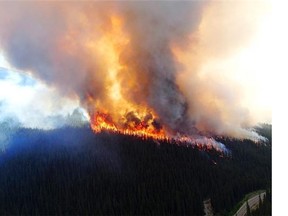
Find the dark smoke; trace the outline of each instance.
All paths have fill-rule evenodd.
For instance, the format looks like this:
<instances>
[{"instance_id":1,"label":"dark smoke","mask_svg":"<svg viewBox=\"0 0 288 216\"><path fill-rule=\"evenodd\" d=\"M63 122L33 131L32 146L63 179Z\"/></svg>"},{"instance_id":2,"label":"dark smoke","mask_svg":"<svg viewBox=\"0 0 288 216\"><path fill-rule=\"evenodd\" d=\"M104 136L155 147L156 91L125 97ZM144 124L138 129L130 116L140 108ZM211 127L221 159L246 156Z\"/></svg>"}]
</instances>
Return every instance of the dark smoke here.
<instances>
[{"instance_id":1,"label":"dark smoke","mask_svg":"<svg viewBox=\"0 0 288 216\"><path fill-rule=\"evenodd\" d=\"M159 117L153 123L155 128L159 128L163 125L174 134L178 132L186 134L195 133L201 126L210 132L206 125L222 124L222 119L218 121L218 116L213 116L216 112L207 112L205 116L200 118L197 111L199 100L197 85L201 85L200 90L205 89L197 76L192 74L191 83L185 85L185 93L177 81L180 66L172 51L172 45L184 49L190 42L190 36L197 33L203 14L203 9L208 5L208 1L178 1L170 2L152 1L130 2L117 1L113 2L0 2L0 45L3 50L4 54L11 64L21 70L28 71L36 77L49 85L56 87L63 95L78 99L90 114L99 108L95 104L99 103L101 108L106 108L107 100L105 81L107 74L107 66L100 54L94 51L95 45L102 35L111 28L111 16L117 15L123 19L123 28L129 39L129 45L120 50L119 63L130 67L121 68L117 76L121 84L121 92L127 100L140 106L148 107ZM140 119L131 112L126 115L126 123L140 124ZM225 125L216 133L227 135L226 130L230 133L230 129ZM137 81L130 84L130 78ZM242 129L238 124L235 130ZM191 87L191 93L186 91ZM197 98L193 104L193 97ZM200 110L201 114L206 111ZM146 120L150 121L148 115Z\"/></svg>"}]
</instances>

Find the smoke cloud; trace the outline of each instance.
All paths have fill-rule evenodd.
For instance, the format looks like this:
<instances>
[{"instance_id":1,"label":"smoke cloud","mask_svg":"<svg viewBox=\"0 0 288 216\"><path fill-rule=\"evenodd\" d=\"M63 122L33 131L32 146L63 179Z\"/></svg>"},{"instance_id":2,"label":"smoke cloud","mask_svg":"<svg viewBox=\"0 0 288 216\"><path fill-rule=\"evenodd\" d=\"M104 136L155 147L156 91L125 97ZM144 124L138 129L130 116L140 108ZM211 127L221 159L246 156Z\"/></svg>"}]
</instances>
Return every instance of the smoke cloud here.
<instances>
[{"instance_id":1,"label":"smoke cloud","mask_svg":"<svg viewBox=\"0 0 288 216\"><path fill-rule=\"evenodd\" d=\"M68 125L76 127L84 125L82 124L87 124L88 117L85 111L79 107L79 102L62 96L54 89L40 83L27 74L0 67L0 133L9 134L7 128L13 129L13 130L21 127L30 128L52 129ZM7 65L8 69L9 65Z\"/></svg>"},{"instance_id":2,"label":"smoke cloud","mask_svg":"<svg viewBox=\"0 0 288 216\"><path fill-rule=\"evenodd\" d=\"M107 112L118 125L139 125L141 121L147 123L152 122L157 130L160 123L169 134L183 134L187 135L200 134L212 134L230 136L241 138L254 138L257 134L246 129L254 123L249 112L249 108L241 104L241 92L234 83L220 78L210 71L206 75L202 68L208 60L219 58L249 42L249 36L245 35L244 43L234 24L242 20L241 25L247 29L246 33L253 30L253 25L240 19L240 13L227 25L231 27L231 43L220 43L212 44L211 37L219 38L227 32L220 32L228 26L222 22L228 17L220 17L217 24L210 15L220 8L227 13L232 7L225 9L221 4L216 6L207 1L164 2L160 1L122 2L107 2L1 2L0 13L0 46L11 65L22 71L26 71L45 83L56 88L64 96L74 99L78 99L91 116L98 112ZM249 12L249 7L241 4L245 10Z\"/></svg>"}]
</instances>

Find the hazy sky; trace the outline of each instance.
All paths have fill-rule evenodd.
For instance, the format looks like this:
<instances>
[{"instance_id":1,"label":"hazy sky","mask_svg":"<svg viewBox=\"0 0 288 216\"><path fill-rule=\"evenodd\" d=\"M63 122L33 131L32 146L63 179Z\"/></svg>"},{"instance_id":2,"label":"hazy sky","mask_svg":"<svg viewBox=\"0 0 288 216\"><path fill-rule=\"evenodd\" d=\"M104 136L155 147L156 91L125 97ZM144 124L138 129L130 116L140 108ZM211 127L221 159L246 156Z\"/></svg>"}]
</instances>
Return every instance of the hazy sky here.
<instances>
[{"instance_id":1,"label":"hazy sky","mask_svg":"<svg viewBox=\"0 0 288 216\"><path fill-rule=\"evenodd\" d=\"M2 55L0 58L0 114L0 122L14 120L22 126L32 128L51 129L66 124L66 118L72 115L75 109L79 108L79 101L63 97L54 89L44 84L30 75L14 69L10 66ZM85 118L87 119L85 112L81 109Z\"/></svg>"},{"instance_id":2,"label":"hazy sky","mask_svg":"<svg viewBox=\"0 0 288 216\"><path fill-rule=\"evenodd\" d=\"M196 46L192 45L190 53L197 52L197 58L193 55L182 54L176 46L175 54L184 67L182 67L183 73L177 77L177 81L185 95L189 95L190 84L189 77L189 69L186 65L197 68L199 89L210 92L215 91L219 96L224 95L225 99L233 104L234 100L230 100L229 89L237 88L237 105L248 108L254 122L272 122L272 98L271 83L276 69L284 65L284 53L279 53L277 48L285 41L282 32L282 26L279 26L279 19L283 18L284 12L280 4L262 0L251 3L245 1L233 6L230 1L214 1L207 3L203 10L203 14L197 28L197 35L201 40ZM1 119L12 116L16 117L23 126L32 127L50 128L55 126L55 117L71 115L76 108L81 106L78 97L66 97L62 92L43 81L33 73L24 70L9 63L2 45L0 39L0 103ZM186 63L196 58L202 63L195 66ZM203 114L194 112L191 116L200 118ZM228 86L222 93L222 85ZM203 110L203 106L198 103L199 109ZM230 109L226 112L236 113ZM192 34L192 41L196 34ZM238 120L233 119L232 122L237 122ZM211 111L207 108L207 114ZM203 124L199 123L200 129ZM203 86L202 82L208 84ZM178 16L174 14L170 16ZM16 37L21 37L21 34Z\"/></svg>"}]
</instances>

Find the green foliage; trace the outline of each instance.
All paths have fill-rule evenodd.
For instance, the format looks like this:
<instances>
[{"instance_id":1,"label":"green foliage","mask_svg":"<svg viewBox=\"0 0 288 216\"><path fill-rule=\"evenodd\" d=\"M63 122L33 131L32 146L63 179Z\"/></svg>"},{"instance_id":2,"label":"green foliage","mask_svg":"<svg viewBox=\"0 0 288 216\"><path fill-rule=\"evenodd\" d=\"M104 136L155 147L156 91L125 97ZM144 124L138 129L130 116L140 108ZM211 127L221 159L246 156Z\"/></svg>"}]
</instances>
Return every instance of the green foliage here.
<instances>
[{"instance_id":1,"label":"green foliage","mask_svg":"<svg viewBox=\"0 0 288 216\"><path fill-rule=\"evenodd\" d=\"M143 140L133 137L104 133L95 135L88 128L78 129L69 128L46 132L26 129L18 131L13 140L14 144L0 158L0 215L103 215L203 215L203 200L210 196L214 212L221 214L230 211L237 202L248 192L271 186L271 146L256 145L250 141L228 140L220 140L232 151L232 155L225 156L214 150L200 151L196 148L161 142L160 146L152 140Z\"/></svg>"}]
</instances>

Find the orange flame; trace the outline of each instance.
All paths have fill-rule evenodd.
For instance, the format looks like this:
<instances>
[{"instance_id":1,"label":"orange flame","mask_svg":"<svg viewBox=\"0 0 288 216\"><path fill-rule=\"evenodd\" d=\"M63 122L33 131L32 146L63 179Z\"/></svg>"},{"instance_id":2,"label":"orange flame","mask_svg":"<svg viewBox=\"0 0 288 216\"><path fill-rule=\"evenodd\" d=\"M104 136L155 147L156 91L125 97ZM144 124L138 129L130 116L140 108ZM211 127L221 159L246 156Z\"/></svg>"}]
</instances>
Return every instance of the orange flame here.
<instances>
[{"instance_id":1,"label":"orange flame","mask_svg":"<svg viewBox=\"0 0 288 216\"><path fill-rule=\"evenodd\" d=\"M114 123L110 115L105 113L95 112L91 118L91 127L94 132L100 132L105 130L119 133L127 135L138 136L144 139L151 138L159 140L167 140L169 139L165 132L163 128L156 128L153 124L153 120L148 121L137 119L137 122L132 120L133 121L127 121L117 125L118 124Z\"/></svg>"},{"instance_id":2,"label":"orange flame","mask_svg":"<svg viewBox=\"0 0 288 216\"><path fill-rule=\"evenodd\" d=\"M139 136L143 138L152 138L160 140L169 139L163 128L156 122L157 116L144 105L146 104L137 104L129 99L125 92L127 92L127 84L133 91L133 87L137 85L137 80L126 71L124 70L130 67L121 63L120 58L121 52L129 45L129 38L123 30L123 21L121 17L115 15L110 18L110 27L105 28L101 38L96 41L88 41L87 46L96 56L101 56L106 73L104 76L105 96L101 101L94 99L92 95L87 94L86 99L87 103L92 104L95 109L90 111L91 123L91 128L96 132L107 130L124 134ZM125 87L123 84L123 78L125 81Z\"/></svg>"},{"instance_id":3,"label":"orange flame","mask_svg":"<svg viewBox=\"0 0 288 216\"><path fill-rule=\"evenodd\" d=\"M88 92L87 93L85 100L89 105L90 122L92 130L97 133L104 131L108 131L128 135L136 136L145 139L150 138L156 140L169 142L177 144L184 144L196 146L201 149L210 150L212 146L217 148L217 142L212 139L205 139L202 144L199 139L188 136L176 134L169 129L166 125L162 125L156 113L144 101L136 102L134 97L132 100L128 91L135 91L139 88L138 77L133 76L135 68L129 66L127 62L121 60L121 56L126 49L128 50L132 49L129 36L124 30L123 25L123 21L121 17L115 15L110 18L110 24L104 28L101 37L96 40L91 40L87 42L86 46L96 58L100 56L103 61L102 70L104 74L102 74L104 88L104 92L102 98L96 98ZM139 95L140 99L144 95Z\"/></svg>"},{"instance_id":4,"label":"orange flame","mask_svg":"<svg viewBox=\"0 0 288 216\"><path fill-rule=\"evenodd\" d=\"M203 137L193 138L192 136L180 135L170 135L162 128L157 128L153 125L153 121L148 122L144 120L140 120L140 121L136 123L126 122L126 124L118 125L114 123L110 115L105 113L96 112L91 118L91 127L94 132L99 133L102 131L107 131L126 135L135 136L139 137L143 139L149 139L147 138L153 139L159 144L156 140L163 141L170 143L173 143L178 145L195 146L199 149L203 150L210 151L214 149L220 152L225 152L226 150L224 145L218 142L211 138Z\"/></svg>"}]
</instances>

